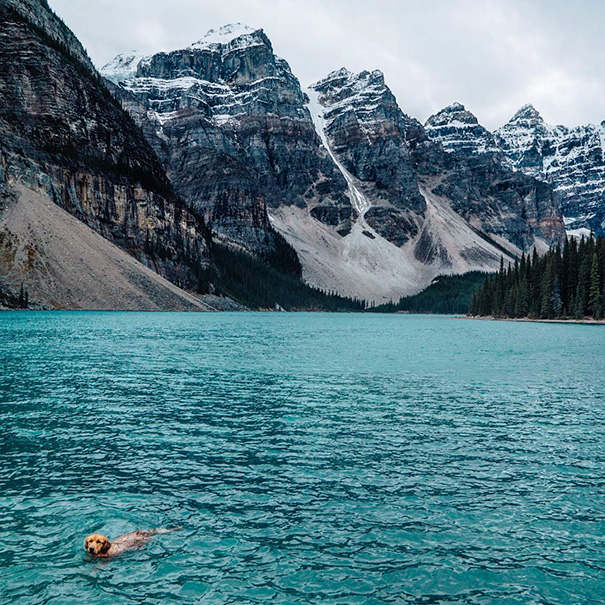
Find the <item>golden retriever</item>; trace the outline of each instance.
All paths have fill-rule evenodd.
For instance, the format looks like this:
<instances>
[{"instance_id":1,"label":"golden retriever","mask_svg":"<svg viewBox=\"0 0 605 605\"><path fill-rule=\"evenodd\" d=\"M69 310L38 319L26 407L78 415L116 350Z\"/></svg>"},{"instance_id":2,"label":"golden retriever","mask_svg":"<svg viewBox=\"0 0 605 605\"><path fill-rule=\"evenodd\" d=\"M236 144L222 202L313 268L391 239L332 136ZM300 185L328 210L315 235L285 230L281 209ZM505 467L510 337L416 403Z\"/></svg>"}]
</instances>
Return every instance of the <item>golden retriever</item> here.
<instances>
[{"instance_id":1,"label":"golden retriever","mask_svg":"<svg viewBox=\"0 0 605 605\"><path fill-rule=\"evenodd\" d=\"M87 552L91 555L99 557L113 557L127 551L137 549L143 547L154 535L169 533L182 528L178 528L166 529L140 530L122 535L111 541L106 536L96 533L88 536L85 540L84 546Z\"/></svg>"}]
</instances>

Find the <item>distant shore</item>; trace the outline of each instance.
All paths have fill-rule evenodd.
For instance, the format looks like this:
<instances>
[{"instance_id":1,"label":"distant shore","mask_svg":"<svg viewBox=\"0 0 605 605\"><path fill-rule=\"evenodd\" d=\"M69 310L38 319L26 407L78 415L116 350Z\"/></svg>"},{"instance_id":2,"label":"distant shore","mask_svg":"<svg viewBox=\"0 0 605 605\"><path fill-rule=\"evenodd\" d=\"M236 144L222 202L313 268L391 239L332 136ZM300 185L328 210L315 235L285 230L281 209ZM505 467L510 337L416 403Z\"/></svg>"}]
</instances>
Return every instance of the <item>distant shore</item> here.
<instances>
[{"instance_id":1,"label":"distant shore","mask_svg":"<svg viewBox=\"0 0 605 605\"><path fill-rule=\"evenodd\" d=\"M590 318L580 319L560 319L516 318L501 318L490 316L470 316L460 316L461 319L489 321L500 321L519 322L542 323L567 324L592 325L605 325L605 319L601 320L589 319Z\"/></svg>"}]
</instances>

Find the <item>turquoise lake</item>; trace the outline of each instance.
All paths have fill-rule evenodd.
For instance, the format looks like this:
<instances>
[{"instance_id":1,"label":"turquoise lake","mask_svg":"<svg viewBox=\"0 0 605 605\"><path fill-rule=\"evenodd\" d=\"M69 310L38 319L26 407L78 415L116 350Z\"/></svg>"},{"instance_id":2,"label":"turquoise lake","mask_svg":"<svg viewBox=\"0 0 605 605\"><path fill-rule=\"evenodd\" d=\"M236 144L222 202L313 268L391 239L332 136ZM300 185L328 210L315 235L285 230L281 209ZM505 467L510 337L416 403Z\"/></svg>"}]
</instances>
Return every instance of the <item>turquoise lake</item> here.
<instances>
[{"instance_id":1,"label":"turquoise lake","mask_svg":"<svg viewBox=\"0 0 605 605\"><path fill-rule=\"evenodd\" d=\"M193 314L58 312L0 312L0 603L386 603L602 603L605 595L605 327L595 326L475 321L447 317L329 314ZM91 560L83 549L84 536L95 531L112 537L139 528L179 526L183 530L156 538L145 548L111 560Z\"/></svg>"}]
</instances>

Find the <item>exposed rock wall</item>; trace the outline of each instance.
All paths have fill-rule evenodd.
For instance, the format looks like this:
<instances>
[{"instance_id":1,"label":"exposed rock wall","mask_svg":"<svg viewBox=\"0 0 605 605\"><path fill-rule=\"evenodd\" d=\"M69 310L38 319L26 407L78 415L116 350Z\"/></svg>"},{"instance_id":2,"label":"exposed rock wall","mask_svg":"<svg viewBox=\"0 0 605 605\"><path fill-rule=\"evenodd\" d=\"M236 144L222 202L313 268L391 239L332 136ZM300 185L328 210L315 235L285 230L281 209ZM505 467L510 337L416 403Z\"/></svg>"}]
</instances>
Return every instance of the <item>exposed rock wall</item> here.
<instances>
[{"instance_id":1,"label":"exposed rock wall","mask_svg":"<svg viewBox=\"0 0 605 605\"><path fill-rule=\"evenodd\" d=\"M421 125L401 112L392 93L385 84L383 74L378 71L355 74L345 69L341 69L311 87L319 94L319 103L325 107L325 131L332 149L349 172L362 183L365 195L371 200L371 207L365 214L366 220L377 232L398 245L402 245L418 232L418 218L423 216L426 208L425 201L418 188L418 175L413 165L408 138L418 136L424 137Z\"/></svg>"},{"instance_id":2,"label":"exposed rock wall","mask_svg":"<svg viewBox=\"0 0 605 605\"><path fill-rule=\"evenodd\" d=\"M502 154L496 153L494 139L463 106L456 103L428 121L427 130L417 121L402 113L381 72L363 72L357 75L343 69L332 74L312 87L320 93L320 101L325 107L326 131L335 152L349 171L363 183L365 191L372 201L372 207L366 214L367 221L386 238L400 246L417 234L425 216L425 203L419 189L424 186L437 195L448 200L452 208L473 226L489 236L495 236L511 243L521 250L529 250L538 240L546 246L561 240L563 234L563 224L557 202L548 186L530 177L514 172L505 164ZM425 234L419 252L421 258L426 258L426 241L430 234Z\"/></svg>"},{"instance_id":3,"label":"exposed rock wall","mask_svg":"<svg viewBox=\"0 0 605 605\"><path fill-rule=\"evenodd\" d=\"M143 129L162 160L177 191L191 207L203 214L219 234L256 252L265 252L275 246L275 234L269 222L267 209L285 205L307 207L318 219L343 232L350 230L353 210L345 193L346 184L320 143L305 105L306 99L287 63L275 55L270 41L262 31L237 25L223 28L186 49L135 59L120 57L103 68L103 73L123 88L118 97Z\"/></svg>"},{"instance_id":4,"label":"exposed rock wall","mask_svg":"<svg viewBox=\"0 0 605 605\"><path fill-rule=\"evenodd\" d=\"M187 211L175 195L156 156L139 129L106 89L101 78L92 67L82 46L42 0L1 0L0 9L0 153L4 185L19 183L46 196L96 231L175 283L195 288L200 273L207 264L204 223Z\"/></svg>"}]
</instances>

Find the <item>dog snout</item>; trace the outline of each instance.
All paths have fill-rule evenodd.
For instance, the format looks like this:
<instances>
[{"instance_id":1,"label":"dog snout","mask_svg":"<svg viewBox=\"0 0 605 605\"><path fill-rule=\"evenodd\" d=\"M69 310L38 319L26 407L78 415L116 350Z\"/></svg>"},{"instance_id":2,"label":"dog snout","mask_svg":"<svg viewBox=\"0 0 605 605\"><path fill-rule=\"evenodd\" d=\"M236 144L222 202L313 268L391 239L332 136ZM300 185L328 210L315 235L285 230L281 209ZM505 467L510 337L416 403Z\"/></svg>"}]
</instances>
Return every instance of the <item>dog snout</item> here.
<instances>
[{"instance_id":1,"label":"dog snout","mask_svg":"<svg viewBox=\"0 0 605 605\"><path fill-rule=\"evenodd\" d=\"M91 545L88 549L90 553L94 553L94 547L92 546Z\"/></svg>"}]
</instances>

